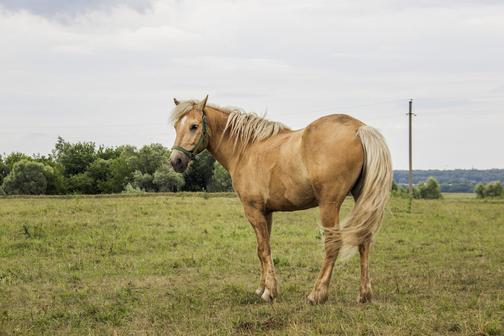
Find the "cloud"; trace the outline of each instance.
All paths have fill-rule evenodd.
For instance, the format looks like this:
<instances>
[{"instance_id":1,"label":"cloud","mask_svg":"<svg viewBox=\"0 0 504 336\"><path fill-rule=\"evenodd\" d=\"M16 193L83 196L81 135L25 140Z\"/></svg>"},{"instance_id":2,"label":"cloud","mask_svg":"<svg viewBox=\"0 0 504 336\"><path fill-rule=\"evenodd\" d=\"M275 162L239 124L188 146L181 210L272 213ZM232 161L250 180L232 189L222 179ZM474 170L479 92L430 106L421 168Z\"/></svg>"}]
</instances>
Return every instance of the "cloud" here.
<instances>
[{"instance_id":1,"label":"cloud","mask_svg":"<svg viewBox=\"0 0 504 336\"><path fill-rule=\"evenodd\" d=\"M504 98L504 48L501 42L504 37L504 5L496 2L414 1L380 0L367 2L345 1L185 0L121 2L117 1L49 1L38 9L34 8L40 2L8 2L0 2L9 11L0 11L0 113L3 129L10 130L0 140L0 151L48 152L59 134L71 140L90 140L111 145L159 142L169 146L175 136L167 121L172 97L198 98L210 93L210 102L221 105L232 105L260 113L267 109L270 118L299 129L323 114L347 112L384 131L392 150L395 168L407 167L407 124L405 115L408 98L414 98L416 166L425 168L466 167L504 167L503 159L488 153L486 144L502 142ZM31 142L29 134L40 129L48 136ZM66 20L53 19L59 15L68 15Z\"/></svg>"},{"instance_id":2,"label":"cloud","mask_svg":"<svg viewBox=\"0 0 504 336\"><path fill-rule=\"evenodd\" d=\"M95 10L104 10L120 6L124 6L132 8L139 11L143 11L151 7L152 0L0 0L0 7L1 7L9 11L26 11L33 14L52 18L56 17L73 16Z\"/></svg>"}]
</instances>

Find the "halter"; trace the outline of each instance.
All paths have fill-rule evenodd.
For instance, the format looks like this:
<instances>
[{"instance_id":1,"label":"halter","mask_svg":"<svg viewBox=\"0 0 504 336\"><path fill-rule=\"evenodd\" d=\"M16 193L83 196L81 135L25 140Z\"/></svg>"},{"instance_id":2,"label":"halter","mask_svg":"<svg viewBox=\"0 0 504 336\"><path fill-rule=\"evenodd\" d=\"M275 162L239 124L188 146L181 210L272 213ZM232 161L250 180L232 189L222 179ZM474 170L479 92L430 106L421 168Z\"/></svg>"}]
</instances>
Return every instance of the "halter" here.
<instances>
[{"instance_id":1,"label":"halter","mask_svg":"<svg viewBox=\"0 0 504 336\"><path fill-rule=\"evenodd\" d=\"M200 138L198 142L195 147L191 150L188 150L180 146L174 146L173 145L172 150L177 150L181 152L187 156L190 160L192 160L208 146L208 142L209 140L207 136L209 135L207 126L207 122L206 115L204 111L204 109L202 109L202 133Z\"/></svg>"}]
</instances>

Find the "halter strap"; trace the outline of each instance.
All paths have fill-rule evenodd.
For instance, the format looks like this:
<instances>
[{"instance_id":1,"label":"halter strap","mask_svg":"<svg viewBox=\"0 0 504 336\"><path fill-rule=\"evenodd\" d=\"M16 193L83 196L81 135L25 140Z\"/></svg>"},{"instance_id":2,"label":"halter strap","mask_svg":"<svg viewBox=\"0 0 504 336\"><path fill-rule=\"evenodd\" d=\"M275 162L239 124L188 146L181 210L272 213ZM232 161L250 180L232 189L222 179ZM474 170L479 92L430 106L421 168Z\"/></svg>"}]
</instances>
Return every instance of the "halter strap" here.
<instances>
[{"instance_id":1,"label":"halter strap","mask_svg":"<svg viewBox=\"0 0 504 336\"><path fill-rule=\"evenodd\" d=\"M181 152L187 156L190 160L192 160L208 146L208 141L209 141L208 137L209 133L208 132L206 115L203 108L202 113L202 133L200 138L198 142L195 147L191 150L188 150L180 146L174 146L173 145L172 150L177 150Z\"/></svg>"}]
</instances>

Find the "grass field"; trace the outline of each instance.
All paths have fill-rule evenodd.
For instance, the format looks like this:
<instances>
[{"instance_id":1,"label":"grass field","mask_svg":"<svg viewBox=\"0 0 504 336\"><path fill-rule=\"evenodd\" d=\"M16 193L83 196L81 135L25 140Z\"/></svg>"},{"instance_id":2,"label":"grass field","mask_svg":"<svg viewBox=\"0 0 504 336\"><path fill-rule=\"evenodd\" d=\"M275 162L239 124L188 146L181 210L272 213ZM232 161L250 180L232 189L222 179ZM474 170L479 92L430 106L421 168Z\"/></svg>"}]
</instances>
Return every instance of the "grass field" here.
<instances>
[{"instance_id":1,"label":"grass field","mask_svg":"<svg viewBox=\"0 0 504 336\"><path fill-rule=\"evenodd\" d=\"M356 304L359 282L358 258L336 266L328 303L311 307L306 300L318 272L323 254L317 209L299 212L274 214L272 248L280 283L280 297L274 305L264 304L254 293L259 281L259 264L255 249L255 238L237 198L178 194L141 197L0 198L0 335L159 335L242 335L255 334L278 335L504 335L504 200L484 201L466 197L450 197L434 201L415 200L409 213L407 199L395 198L390 203L384 224L376 239L371 256L371 274L375 296L372 304ZM349 199L344 208L349 209L352 203Z\"/></svg>"}]
</instances>

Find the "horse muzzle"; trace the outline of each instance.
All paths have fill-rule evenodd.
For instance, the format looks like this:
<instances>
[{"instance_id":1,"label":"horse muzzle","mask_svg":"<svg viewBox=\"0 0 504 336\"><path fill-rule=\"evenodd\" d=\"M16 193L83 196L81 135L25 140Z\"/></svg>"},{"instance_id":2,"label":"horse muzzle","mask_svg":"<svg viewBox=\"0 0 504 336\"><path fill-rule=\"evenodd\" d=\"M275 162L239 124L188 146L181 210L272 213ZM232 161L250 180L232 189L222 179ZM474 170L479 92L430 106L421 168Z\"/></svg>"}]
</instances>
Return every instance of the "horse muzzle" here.
<instances>
[{"instance_id":1,"label":"horse muzzle","mask_svg":"<svg viewBox=\"0 0 504 336\"><path fill-rule=\"evenodd\" d=\"M187 168L190 160L185 154L177 150L173 150L170 156L170 161L172 166L175 171L179 173L183 173Z\"/></svg>"}]
</instances>

